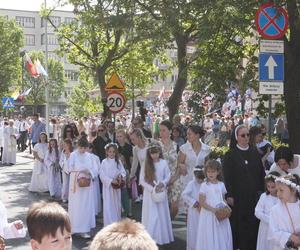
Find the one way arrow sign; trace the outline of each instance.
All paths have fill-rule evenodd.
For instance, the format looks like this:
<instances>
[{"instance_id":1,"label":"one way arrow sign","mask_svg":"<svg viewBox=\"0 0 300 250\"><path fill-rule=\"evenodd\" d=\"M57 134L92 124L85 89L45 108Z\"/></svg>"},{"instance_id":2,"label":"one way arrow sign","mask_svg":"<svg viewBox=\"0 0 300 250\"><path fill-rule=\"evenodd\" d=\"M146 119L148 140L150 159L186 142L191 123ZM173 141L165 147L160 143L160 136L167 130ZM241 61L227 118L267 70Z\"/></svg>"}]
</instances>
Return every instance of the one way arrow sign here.
<instances>
[{"instance_id":1,"label":"one way arrow sign","mask_svg":"<svg viewBox=\"0 0 300 250\"><path fill-rule=\"evenodd\" d=\"M262 81L278 81L283 82L284 80L284 55L282 54L277 54L261 53L259 56L259 80Z\"/></svg>"}]
</instances>

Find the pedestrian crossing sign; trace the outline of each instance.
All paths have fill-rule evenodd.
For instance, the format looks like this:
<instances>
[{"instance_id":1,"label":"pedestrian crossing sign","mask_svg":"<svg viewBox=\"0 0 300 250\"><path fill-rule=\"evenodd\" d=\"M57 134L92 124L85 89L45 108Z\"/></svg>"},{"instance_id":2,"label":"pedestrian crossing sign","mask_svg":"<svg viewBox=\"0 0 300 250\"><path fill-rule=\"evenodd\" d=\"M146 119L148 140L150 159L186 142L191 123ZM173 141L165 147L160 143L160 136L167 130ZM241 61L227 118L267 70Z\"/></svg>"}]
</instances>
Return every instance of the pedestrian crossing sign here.
<instances>
[{"instance_id":1,"label":"pedestrian crossing sign","mask_svg":"<svg viewBox=\"0 0 300 250\"><path fill-rule=\"evenodd\" d=\"M3 108L7 109L10 108L14 108L14 98L10 97L3 97L2 100L2 104Z\"/></svg>"}]
</instances>

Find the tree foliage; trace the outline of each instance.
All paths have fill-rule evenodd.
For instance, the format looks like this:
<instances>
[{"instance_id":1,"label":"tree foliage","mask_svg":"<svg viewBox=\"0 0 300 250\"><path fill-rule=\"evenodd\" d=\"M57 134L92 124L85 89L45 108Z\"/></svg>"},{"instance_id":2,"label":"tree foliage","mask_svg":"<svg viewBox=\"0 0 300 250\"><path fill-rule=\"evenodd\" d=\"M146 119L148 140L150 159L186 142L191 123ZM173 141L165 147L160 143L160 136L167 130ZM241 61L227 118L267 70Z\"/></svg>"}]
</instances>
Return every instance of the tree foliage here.
<instances>
[{"instance_id":1,"label":"tree foliage","mask_svg":"<svg viewBox=\"0 0 300 250\"><path fill-rule=\"evenodd\" d=\"M8 92L9 88L17 84L17 83L21 78L21 59L19 54L21 49L23 46L23 33L21 28L12 20L8 20L4 17L0 16L0 77L0 82L1 96L5 95Z\"/></svg>"},{"instance_id":2,"label":"tree foliage","mask_svg":"<svg viewBox=\"0 0 300 250\"><path fill-rule=\"evenodd\" d=\"M52 58L48 58L48 75L47 82L49 86L49 96L50 102L56 102L62 94L65 88L66 80L64 73L64 69L62 63ZM26 102L34 105L41 104L45 103L45 84L46 80L44 76L40 76L36 78L32 77L24 68L24 79L21 85L24 90L31 88L32 89L29 95L26 99ZM39 51L32 51L28 53L33 63L37 58L41 63L45 68L45 63L44 56L43 52Z\"/></svg>"},{"instance_id":3,"label":"tree foliage","mask_svg":"<svg viewBox=\"0 0 300 250\"><path fill-rule=\"evenodd\" d=\"M90 97L90 91L94 90L94 86L93 79L90 78L88 74L87 74L83 71L82 70L79 78L80 82L80 84L79 85L74 87L70 96L68 99L68 107L67 111L69 115L73 117L78 118L92 114L101 112L103 110L101 106L101 102L100 98L98 98L94 99Z\"/></svg>"},{"instance_id":4,"label":"tree foliage","mask_svg":"<svg viewBox=\"0 0 300 250\"><path fill-rule=\"evenodd\" d=\"M147 17L137 15L136 9L130 0L113 1L73 0L67 1L74 5L74 11L76 18L73 23L63 24L59 27L55 27L59 37L60 45L60 53L66 54L70 63L81 66L85 71L90 73L94 78L95 85L99 86L103 100L106 97L105 86L109 71L118 65L120 61L139 41L143 41L145 37L150 37L152 33L142 27L149 26L145 20ZM43 15L48 16L49 22L54 26L49 17L52 13L46 10Z\"/></svg>"}]
</instances>

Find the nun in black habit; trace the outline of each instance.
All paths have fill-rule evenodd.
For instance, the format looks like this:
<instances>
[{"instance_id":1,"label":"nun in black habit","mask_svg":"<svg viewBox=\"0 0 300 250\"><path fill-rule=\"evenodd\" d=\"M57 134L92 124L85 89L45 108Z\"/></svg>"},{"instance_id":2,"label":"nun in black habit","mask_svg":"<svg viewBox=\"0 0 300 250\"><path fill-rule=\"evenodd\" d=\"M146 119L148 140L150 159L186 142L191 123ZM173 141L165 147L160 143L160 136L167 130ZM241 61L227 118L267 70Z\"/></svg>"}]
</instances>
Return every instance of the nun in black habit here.
<instances>
[{"instance_id":1,"label":"nun in black habit","mask_svg":"<svg viewBox=\"0 0 300 250\"><path fill-rule=\"evenodd\" d=\"M249 132L246 126L240 125L234 129L230 145L230 150L225 154L223 167L225 182L225 184L227 191L226 199L228 203L232 208L231 223L233 238L234 249L247 250L255 250L256 248L257 237L259 222L254 214L256 204L262 192L264 192L264 179L265 173L261 158L256 148L256 147L249 146Z\"/></svg>"}]
</instances>

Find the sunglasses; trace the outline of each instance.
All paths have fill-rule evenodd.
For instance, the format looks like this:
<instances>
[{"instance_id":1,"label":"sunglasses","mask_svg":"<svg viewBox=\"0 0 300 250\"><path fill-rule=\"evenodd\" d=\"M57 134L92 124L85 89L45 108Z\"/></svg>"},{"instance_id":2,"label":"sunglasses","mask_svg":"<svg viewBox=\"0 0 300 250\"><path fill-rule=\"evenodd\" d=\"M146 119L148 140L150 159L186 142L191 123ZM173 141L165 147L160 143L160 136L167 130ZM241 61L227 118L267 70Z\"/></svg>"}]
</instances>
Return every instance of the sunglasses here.
<instances>
[{"instance_id":1,"label":"sunglasses","mask_svg":"<svg viewBox=\"0 0 300 250\"><path fill-rule=\"evenodd\" d=\"M133 123L134 127L135 126L139 125L139 123Z\"/></svg>"},{"instance_id":2,"label":"sunglasses","mask_svg":"<svg viewBox=\"0 0 300 250\"><path fill-rule=\"evenodd\" d=\"M66 130L66 132L72 132L72 130Z\"/></svg>"},{"instance_id":3,"label":"sunglasses","mask_svg":"<svg viewBox=\"0 0 300 250\"><path fill-rule=\"evenodd\" d=\"M240 135L242 138L249 137L249 133L245 134L242 134Z\"/></svg>"},{"instance_id":4,"label":"sunglasses","mask_svg":"<svg viewBox=\"0 0 300 250\"><path fill-rule=\"evenodd\" d=\"M104 132L106 130L102 129L99 129L98 132Z\"/></svg>"}]
</instances>

